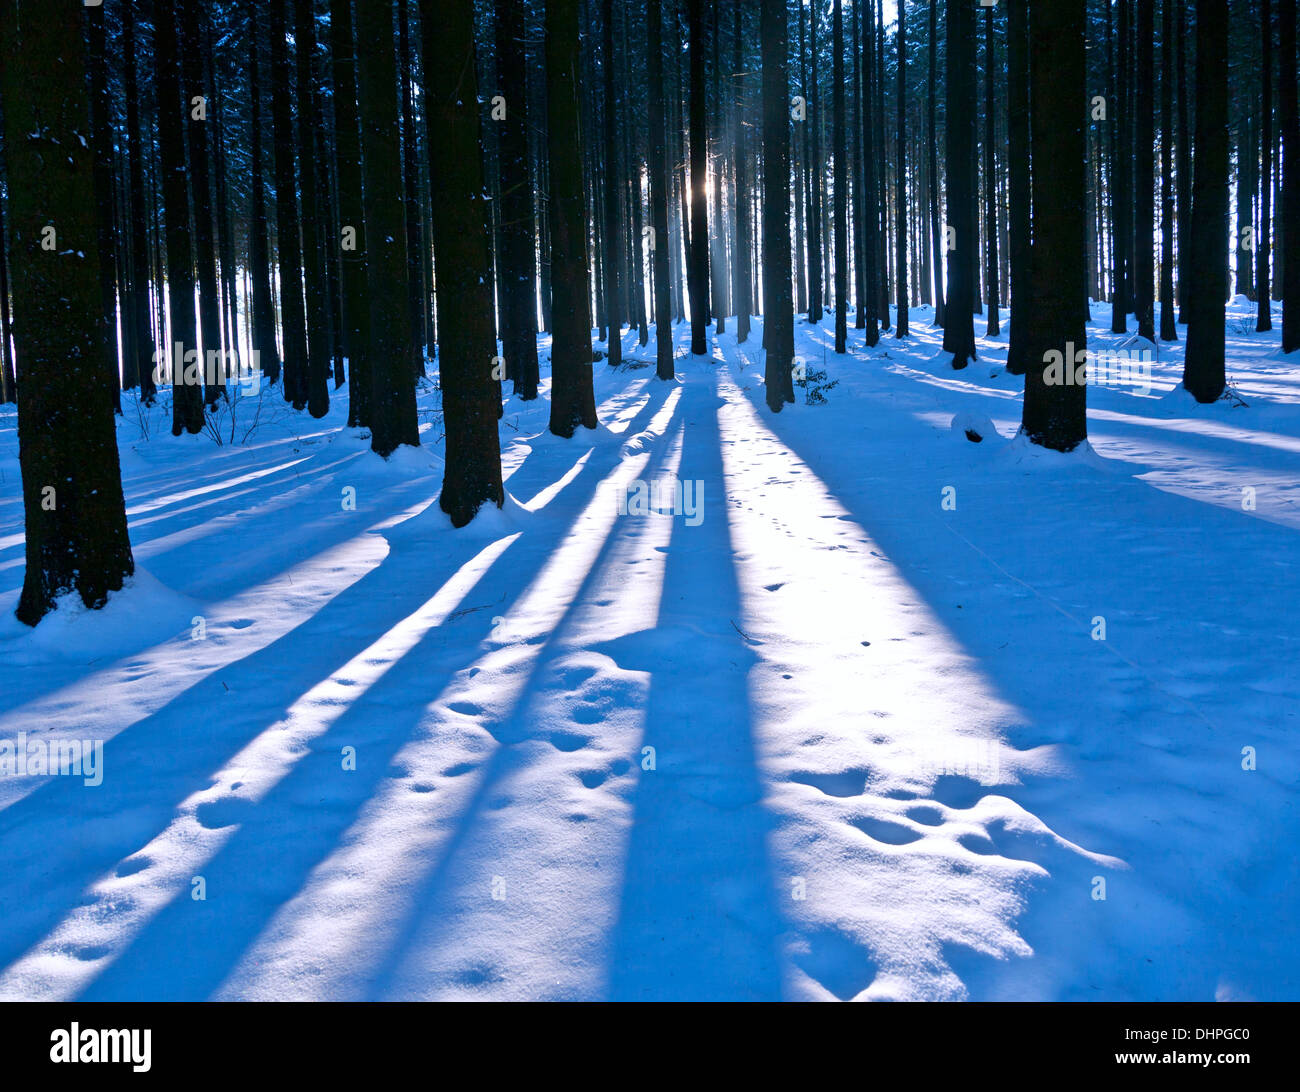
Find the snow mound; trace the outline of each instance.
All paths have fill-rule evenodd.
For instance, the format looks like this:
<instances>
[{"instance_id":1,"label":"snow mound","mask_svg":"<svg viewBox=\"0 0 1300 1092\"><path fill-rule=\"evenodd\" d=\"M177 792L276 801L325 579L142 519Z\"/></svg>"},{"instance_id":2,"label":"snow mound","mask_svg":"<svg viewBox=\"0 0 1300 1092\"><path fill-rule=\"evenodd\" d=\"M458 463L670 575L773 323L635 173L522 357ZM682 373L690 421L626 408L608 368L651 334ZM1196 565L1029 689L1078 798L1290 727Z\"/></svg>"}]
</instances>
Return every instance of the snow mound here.
<instances>
[{"instance_id":1,"label":"snow mound","mask_svg":"<svg viewBox=\"0 0 1300 1092\"><path fill-rule=\"evenodd\" d=\"M949 428L953 434L973 443L979 443L989 440L998 441L1002 439L990 418L985 415L975 413L964 412L954 415Z\"/></svg>"},{"instance_id":2,"label":"snow mound","mask_svg":"<svg viewBox=\"0 0 1300 1092\"><path fill-rule=\"evenodd\" d=\"M110 592L107 604L100 610L88 610L76 591L58 598L56 606L34 629L26 626L7 613L0 625L0 640L12 641L7 654L20 662L39 662L53 659L78 660L119 655L167 640L188 629L196 615L204 613L198 601L168 588L140 566L119 591Z\"/></svg>"}]
</instances>

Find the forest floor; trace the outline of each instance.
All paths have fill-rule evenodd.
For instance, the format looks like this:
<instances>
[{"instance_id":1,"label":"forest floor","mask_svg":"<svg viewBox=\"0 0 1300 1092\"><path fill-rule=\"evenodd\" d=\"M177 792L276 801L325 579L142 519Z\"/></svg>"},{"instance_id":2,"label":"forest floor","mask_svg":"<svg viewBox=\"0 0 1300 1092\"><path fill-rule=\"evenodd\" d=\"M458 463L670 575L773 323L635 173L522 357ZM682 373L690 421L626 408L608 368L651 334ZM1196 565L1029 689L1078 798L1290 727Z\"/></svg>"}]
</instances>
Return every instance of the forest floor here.
<instances>
[{"instance_id":1,"label":"forest floor","mask_svg":"<svg viewBox=\"0 0 1300 1092\"><path fill-rule=\"evenodd\" d=\"M912 337L834 355L831 320L795 328L808 379L778 416L763 405L761 324L738 346L731 321L707 358L688 356L689 327L677 326L679 381L653 379L654 347L624 336L625 367L595 366L601 430L563 442L545 432L548 401L508 402L501 428L508 503L454 532L437 506L442 430L433 383L420 396L425 445L381 463L346 425L346 390L320 422L284 409L277 394L240 398L221 438L169 436L165 410L128 406L118 430L138 576L99 613L63 607L33 632L12 618L24 566L13 409L0 413L0 742L105 741L95 776L0 776L0 998L432 998L1293 999L1300 994L1299 782L1300 778L1300 373L1244 303L1229 305L1229 371L1241 402L1199 407L1179 390L1183 343L1161 347L1149 391L1116 383L1089 390L1090 446L1064 457L1016 441L1022 381L1003 373L1007 337L980 339L977 363L954 373L924 307L912 310ZM688 482L655 498L664 511L638 515L639 482ZM1106 306L1094 306L1089 346L1118 347Z\"/></svg>"}]
</instances>

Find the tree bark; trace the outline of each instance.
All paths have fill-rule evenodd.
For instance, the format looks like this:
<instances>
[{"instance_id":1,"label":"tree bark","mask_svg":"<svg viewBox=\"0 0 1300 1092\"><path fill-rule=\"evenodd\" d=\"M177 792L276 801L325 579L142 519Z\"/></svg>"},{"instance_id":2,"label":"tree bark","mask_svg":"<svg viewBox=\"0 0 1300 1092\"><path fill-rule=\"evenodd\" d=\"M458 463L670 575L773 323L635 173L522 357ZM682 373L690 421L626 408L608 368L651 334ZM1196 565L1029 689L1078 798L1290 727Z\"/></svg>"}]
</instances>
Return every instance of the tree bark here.
<instances>
[{"instance_id":1,"label":"tree bark","mask_svg":"<svg viewBox=\"0 0 1300 1092\"><path fill-rule=\"evenodd\" d=\"M1183 385L1202 403L1214 402L1225 389L1225 303L1228 287L1228 187L1229 147L1227 98L1228 30L1227 0L1196 0L1197 26L1196 72L1196 150L1192 199L1190 278L1188 289L1188 328Z\"/></svg>"},{"instance_id":2,"label":"tree bark","mask_svg":"<svg viewBox=\"0 0 1300 1092\"><path fill-rule=\"evenodd\" d=\"M114 379L108 367L108 340L101 291L94 158L81 4L30 5L0 4L0 94L3 98L9 210L11 215L18 411L18 442L24 506L26 571L16 613L20 622L35 626L64 594L76 591L85 607L100 608L133 572L111 398ZM170 0L161 0L160 16L171 17ZM163 33L164 52L175 40Z\"/></svg>"}]
</instances>

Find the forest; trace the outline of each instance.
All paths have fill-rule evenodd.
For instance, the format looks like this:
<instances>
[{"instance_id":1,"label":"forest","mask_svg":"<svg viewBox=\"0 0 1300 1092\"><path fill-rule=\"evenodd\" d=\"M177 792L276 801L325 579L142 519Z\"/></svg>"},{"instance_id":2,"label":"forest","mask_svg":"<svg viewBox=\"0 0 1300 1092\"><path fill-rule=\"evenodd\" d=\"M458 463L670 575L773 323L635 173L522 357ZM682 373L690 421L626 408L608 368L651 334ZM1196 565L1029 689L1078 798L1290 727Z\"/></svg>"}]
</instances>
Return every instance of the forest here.
<instances>
[{"instance_id":1,"label":"forest","mask_svg":"<svg viewBox=\"0 0 1300 1092\"><path fill-rule=\"evenodd\" d=\"M1295 837L1300 500L1300 125L1294 0L0 0L0 835L18 847L0 885L0 999L516 999L1295 1000L1300 994L1296 872L1275 847ZM1251 938L1230 956L1215 938L1245 922Z\"/></svg>"}]
</instances>

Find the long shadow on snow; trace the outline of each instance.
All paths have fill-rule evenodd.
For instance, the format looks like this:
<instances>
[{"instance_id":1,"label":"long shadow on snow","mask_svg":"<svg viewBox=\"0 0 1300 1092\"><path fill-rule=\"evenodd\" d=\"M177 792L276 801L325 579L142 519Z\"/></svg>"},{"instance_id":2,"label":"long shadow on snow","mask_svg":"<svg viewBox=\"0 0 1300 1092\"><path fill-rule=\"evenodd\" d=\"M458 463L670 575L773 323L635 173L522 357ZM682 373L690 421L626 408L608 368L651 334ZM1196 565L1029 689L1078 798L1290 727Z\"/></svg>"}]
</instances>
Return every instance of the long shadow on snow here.
<instances>
[{"instance_id":1,"label":"long shadow on snow","mask_svg":"<svg viewBox=\"0 0 1300 1092\"><path fill-rule=\"evenodd\" d=\"M777 940L783 929L766 842L774 821L764 807L753 739L747 676L756 659L732 624L741 614L726 507L715 387L705 379L692 384L679 478L704 482L704 522L691 528L675 518L657 626L600 647L626 669L652 672L644 744L655 748L657 769L639 774L621 907L611 946L611 996L621 1000L667 1000L775 999L782 993Z\"/></svg>"},{"instance_id":2,"label":"long shadow on snow","mask_svg":"<svg viewBox=\"0 0 1300 1092\"><path fill-rule=\"evenodd\" d=\"M238 817L239 828L212 858L199 867L210 891L222 895L195 903L181 889L84 993L84 999L134 998L195 999L211 995L283 902L299 891L314 867L326 858L385 776L391 776L391 762L415 726L395 727L394 718L410 693L438 694L458 672L480 657L493 613L509 614L509 604L434 628L341 715L261 801L247 806ZM591 459L547 509L554 519L525 531L523 540L504 551L477 586L491 585L493 571L505 570L518 600L603 483L605 471L619 464L619 448L612 446L607 459ZM346 594L350 599L367 598L367 583L432 590L423 557L412 552L399 558L396 552ZM311 804L312 791L321 784L339 785L339 748L351 744L365 760L343 780L344 790L326 811ZM486 544L471 539L443 571L443 580ZM188 951L203 952L202 958L160 966L158 954ZM409 600L366 638L366 645L409 613ZM652 415L672 388L665 386L636 417ZM312 672L302 692L337 668L323 666ZM210 775L167 797L185 796L211 782ZM262 718L240 745L279 718ZM480 808L478 798L463 820L468 825ZM132 769L140 754L117 760ZM200 767L209 769L221 759L212 755ZM325 610L347 613L335 600ZM217 701L215 679L206 700ZM307 623L294 633L307 640ZM275 654L284 639L261 654ZM0 962L13 958L0 949ZM400 571L409 564L409 578Z\"/></svg>"}]
</instances>

